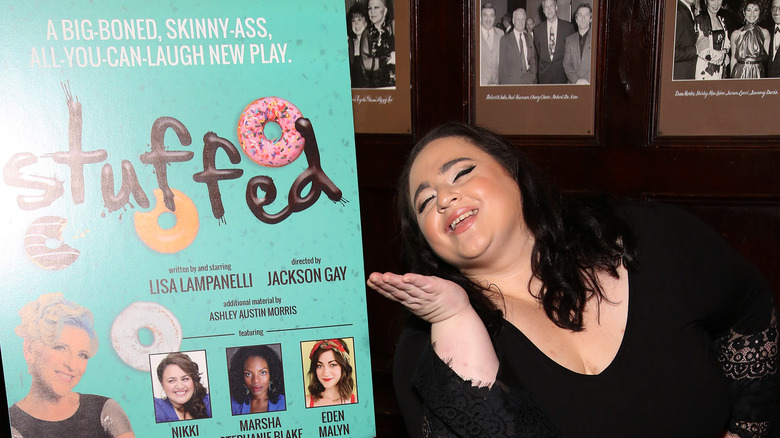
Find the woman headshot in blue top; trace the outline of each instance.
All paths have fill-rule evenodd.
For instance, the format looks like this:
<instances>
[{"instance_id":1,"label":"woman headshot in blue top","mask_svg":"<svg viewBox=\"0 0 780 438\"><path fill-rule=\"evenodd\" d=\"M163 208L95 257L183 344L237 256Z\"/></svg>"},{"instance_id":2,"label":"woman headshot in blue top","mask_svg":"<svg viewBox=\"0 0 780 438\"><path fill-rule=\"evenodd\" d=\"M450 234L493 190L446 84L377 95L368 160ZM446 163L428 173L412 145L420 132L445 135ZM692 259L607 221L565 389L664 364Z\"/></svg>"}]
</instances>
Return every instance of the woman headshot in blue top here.
<instances>
[{"instance_id":1,"label":"woman headshot in blue top","mask_svg":"<svg viewBox=\"0 0 780 438\"><path fill-rule=\"evenodd\" d=\"M230 360L229 375L232 414L235 415L286 410L282 365L281 361L273 349L266 345L239 347Z\"/></svg>"},{"instance_id":2,"label":"woman headshot in blue top","mask_svg":"<svg viewBox=\"0 0 780 438\"><path fill-rule=\"evenodd\" d=\"M176 352L167 355L159 364L156 370L158 379L166 396L162 398L154 398L155 416L158 423L211 417L211 409L209 397L206 389L201 382L201 374L197 363L192 360L187 354Z\"/></svg>"}]
</instances>

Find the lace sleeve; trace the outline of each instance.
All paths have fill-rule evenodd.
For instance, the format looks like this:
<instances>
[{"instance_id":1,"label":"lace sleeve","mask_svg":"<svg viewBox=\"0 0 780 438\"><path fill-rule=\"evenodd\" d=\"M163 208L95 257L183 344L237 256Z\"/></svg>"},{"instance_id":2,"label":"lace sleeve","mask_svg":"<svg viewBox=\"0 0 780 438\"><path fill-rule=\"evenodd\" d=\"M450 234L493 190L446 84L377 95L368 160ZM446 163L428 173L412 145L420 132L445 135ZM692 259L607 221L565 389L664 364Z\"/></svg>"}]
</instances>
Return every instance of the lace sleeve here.
<instances>
[{"instance_id":1,"label":"lace sleeve","mask_svg":"<svg viewBox=\"0 0 780 438\"><path fill-rule=\"evenodd\" d=\"M114 399L108 399L103 406L101 413L101 423L103 427L111 436L115 437L128 432L132 432L133 430L128 417L119 404Z\"/></svg>"},{"instance_id":2,"label":"lace sleeve","mask_svg":"<svg viewBox=\"0 0 780 438\"><path fill-rule=\"evenodd\" d=\"M422 434L426 437L548 437L555 436L552 425L545 415L535 404L528 393L522 388L508 388L498 380L491 388L475 386L459 377L450 367L435 354L429 343L424 350L418 366L415 371L413 382L423 401Z\"/></svg>"},{"instance_id":3,"label":"lace sleeve","mask_svg":"<svg viewBox=\"0 0 780 438\"><path fill-rule=\"evenodd\" d=\"M777 379L778 357L778 330L776 313L773 309L769 324L763 330L749 334L739 333L733 329L718 339L718 359L729 381L734 399L729 431L743 438L768 437L777 432L778 409L777 405L778 391Z\"/></svg>"}]
</instances>

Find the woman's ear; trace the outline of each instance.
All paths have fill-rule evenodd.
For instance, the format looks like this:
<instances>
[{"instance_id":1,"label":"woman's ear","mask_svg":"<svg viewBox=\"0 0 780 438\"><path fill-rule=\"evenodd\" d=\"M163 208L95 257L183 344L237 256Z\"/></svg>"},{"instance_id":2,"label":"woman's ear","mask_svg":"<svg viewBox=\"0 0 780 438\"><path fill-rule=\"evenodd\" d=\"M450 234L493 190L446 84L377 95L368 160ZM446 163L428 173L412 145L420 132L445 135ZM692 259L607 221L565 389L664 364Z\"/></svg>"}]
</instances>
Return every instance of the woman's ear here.
<instances>
[{"instance_id":1,"label":"woman's ear","mask_svg":"<svg viewBox=\"0 0 780 438\"><path fill-rule=\"evenodd\" d=\"M26 338L23 342L23 354L26 361L28 365L34 363L34 359L35 355L33 351L33 342Z\"/></svg>"}]
</instances>

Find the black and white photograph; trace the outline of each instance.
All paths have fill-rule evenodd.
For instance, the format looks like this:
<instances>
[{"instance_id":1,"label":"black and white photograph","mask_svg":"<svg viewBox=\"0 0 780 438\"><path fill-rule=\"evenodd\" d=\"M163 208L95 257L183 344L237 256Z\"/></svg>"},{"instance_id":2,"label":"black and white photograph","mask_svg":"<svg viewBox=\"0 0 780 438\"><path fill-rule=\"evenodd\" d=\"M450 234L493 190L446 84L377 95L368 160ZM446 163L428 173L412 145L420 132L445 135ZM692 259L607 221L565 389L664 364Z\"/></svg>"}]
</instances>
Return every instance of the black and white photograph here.
<instances>
[{"instance_id":1,"label":"black and white photograph","mask_svg":"<svg viewBox=\"0 0 780 438\"><path fill-rule=\"evenodd\" d=\"M347 12L346 18L347 24L351 82L352 88L383 88L394 89L396 85L396 75L395 26L392 0L346 0L345 4Z\"/></svg>"},{"instance_id":2,"label":"black and white photograph","mask_svg":"<svg viewBox=\"0 0 780 438\"><path fill-rule=\"evenodd\" d=\"M593 136L594 132L596 108L597 63L599 42L598 0L476 0L474 4L471 39L474 49L474 100L475 122L503 134L518 135Z\"/></svg>"},{"instance_id":3,"label":"black and white photograph","mask_svg":"<svg viewBox=\"0 0 780 438\"><path fill-rule=\"evenodd\" d=\"M500 0L481 2L479 12L479 86L552 84L557 85L569 84L586 85L591 83L591 69L593 13L592 1L564 0Z\"/></svg>"},{"instance_id":4,"label":"black and white photograph","mask_svg":"<svg viewBox=\"0 0 780 438\"><path fill-rule=\"evenodd\" d=\"M775 120L780 88L780 57L776 57L780 40L780 0L664 0L663 18L660 22L663 38L662 49L656 53L660 67L656 80L659 84L655 134L660 137L677 136L759 136L780 134L780 129Z\"/></svg>"},{"instance_id":5,"label":"black and white photograph","mask_svg":"<svg viewBox=\"0 0 780 438\"><path fill-rule=\"evenodd\" d=\"M411 133L411 109L410 0L345 0L345 11L349 70L353 107L354 125L356 133Z\"/></svg>"},{"instance_id":6,"label":"black and white photograph","mask_svg":"<svg viewBox=\"0 0 780 438\"><path fill-rule=\"evenodd\" d=\"M780 39L780 0L677 0L675 11L674 57L673 80L759 79L780 77L780 58L775 57Z\"/></svg>"}]
</instances>

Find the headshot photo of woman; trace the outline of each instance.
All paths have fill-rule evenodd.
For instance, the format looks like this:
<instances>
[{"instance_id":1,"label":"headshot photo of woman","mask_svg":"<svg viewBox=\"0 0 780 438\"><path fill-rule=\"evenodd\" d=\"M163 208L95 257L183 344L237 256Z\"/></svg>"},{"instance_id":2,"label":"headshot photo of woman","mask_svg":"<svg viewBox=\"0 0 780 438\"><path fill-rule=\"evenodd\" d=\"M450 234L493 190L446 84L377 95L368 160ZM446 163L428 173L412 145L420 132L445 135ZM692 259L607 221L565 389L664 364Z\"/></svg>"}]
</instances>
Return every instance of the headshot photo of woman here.
<instances>
[{"instance_id":1,"label":"headshot photo of woman","mask_svg":"<svg viewBox=\"0 0 780 438\"><path fill-rule=\"evenodd\" d=\"M207 388L208 384L206 379L206 387L202 382L202 375L206 369L204 351L193 351L191 352L175 352L164 355L151 355L152 369L156 371L156 377L161 389L153 383L155 394L162 393L161 397L154 397L155 418L157 423L206 418L211 418L211 409L210 400ZM198 361L202 364L203 371L202 373ZM196 357L197 362L190 357ZM154 366L159 359L158 365Z\"/></svg>"},{"instance_id":2,"label":"headshot photo of woman","mask_svg":"<svg viewBox=\"0 0 780 438\"><path fill-rule=\"evenodd\" d=\"M88 309L65 299L62 293L48 293L20 308L21 324L15 328L15 333L23 339L23 353L32 380L28 394L9 408L10 425L13 437L20 438L70 436L83 437L110 437L131 438L135 436L127 415L116 401L104 396L74 392L74 388L85 374L88 362L98 351L98 340L94 328L93 315Z\"/></svg>"},{"instance_id":3,"label":"headshot photo of woman","mask_svg":"<svg viewBox=\"0 0 780 438\"><path fill-rule=\"evenodd\" d=\"M367 4L367 14L370 22L361 37L361 54L368 88L396 87L395 60L395 34L391 0L369 0Z\"/></svg>"},{"instance_id":4,"label":"headshot photo of woman","mask_svg":"<svg viewBox=\"0 0 780 438\"><path fill-rule=\"evenodd\" d=\"M227 349L229 368L228 373L231 401L231 410L233 415L279 411L286 410L283 369L280 357L281 344L259 345Z\"/></svg>"},{"instance_id":5,"label":"headshot photo of woman","mask_svg":"<svg viewBox=\"0 0 780 438\"><path fill-rule=\"evenodd\" d=\"M308 369L308 394L306 398L306 408L356 403L355 384L353 369L350 357L350 350L345 339L331 339L317 341L313 343L302 343L303 352L309 351L308 356L310 362Z\"/></svg>"}]
</instances>

